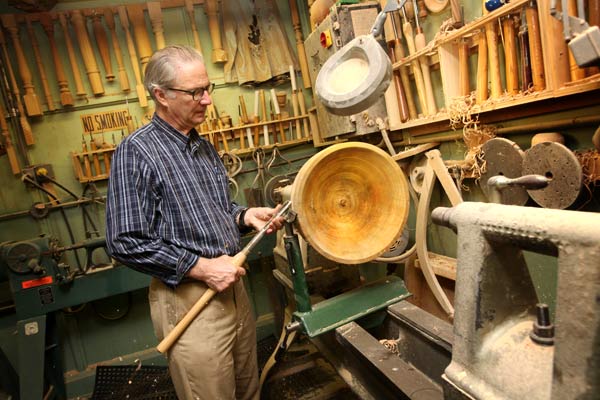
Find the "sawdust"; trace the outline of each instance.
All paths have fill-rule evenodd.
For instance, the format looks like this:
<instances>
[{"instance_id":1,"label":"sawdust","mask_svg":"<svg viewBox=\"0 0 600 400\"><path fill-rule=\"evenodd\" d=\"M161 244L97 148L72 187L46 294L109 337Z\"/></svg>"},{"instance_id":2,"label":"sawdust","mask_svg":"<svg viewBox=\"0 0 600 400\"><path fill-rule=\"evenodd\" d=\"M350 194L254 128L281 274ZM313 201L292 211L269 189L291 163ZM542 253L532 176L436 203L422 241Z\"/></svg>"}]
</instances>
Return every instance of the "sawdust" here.
<instances>
[{"instance_id":1,"label":"sawdust","mask_svg":"<svg viewBox=\"0 0 600 400\"><path fill-rule=\"evenodd\" d=\"M400 341L397 339L382 339L378 341L387 349L393 353L399 355L398 342Z\"/></svg>"},{"instance_id":2,"label":"sawdust","mask_svg":"<svg viewBox=\"0 0 600 400\"><path fill-rule=\"evenodd\" d=\"M591 190L591 186L596 186L600 180L600 153L596 150L588 150L586 151L575 151L574 153L580 163L582 167L583 177L583 184Z\"/></svg>"},{"instance_id":3,"label":"sawdust","mask_svg":"<svg viewBox=\"0 0 600 400\"><path fill-rule=\"evenodd\" d=\"M448 115L451 128L455 130L462 126L462 132L463 140L467 148L465 156L465 163L460 166L459 171L458 183L463 190L468 191L468 187L462 183L467 178L473 178L477 181L485 171L486 166L481 149L482 145L496 136L496 128L492 126L479 123L479 114L481 111L481 106L476 103L476 96L474 91L470 95L461 97L453 98L448 107Z\"/></svg>"}]
</instances>

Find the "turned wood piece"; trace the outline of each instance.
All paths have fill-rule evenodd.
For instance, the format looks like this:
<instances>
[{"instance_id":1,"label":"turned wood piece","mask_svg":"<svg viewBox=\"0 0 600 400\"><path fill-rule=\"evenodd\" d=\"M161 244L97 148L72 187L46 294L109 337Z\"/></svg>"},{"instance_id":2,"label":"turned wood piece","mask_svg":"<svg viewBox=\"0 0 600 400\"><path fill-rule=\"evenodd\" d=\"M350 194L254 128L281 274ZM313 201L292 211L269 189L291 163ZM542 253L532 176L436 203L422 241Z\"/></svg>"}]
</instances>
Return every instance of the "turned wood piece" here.
<instances>
[{"instance_id":1,"label":"turned wood piece","mask_svg":"<svg viewBox=\"0 0 600 400\"><path fill-rule=\"evenodd\" d=\"M63 31L63 36L65 43L72 70L74 80L76 88L76 95L82 97L86 96L86 93L83 84L80 71L78 62L76 57L74 48L69 31L66 17L65 13L59 13L58 16L59 22Z\"/></svg>"},{"instance_id":2,"label":"turned wood piece","mask_svg":"<svg viewBox=\"0 0 600 400\"><path fill-rule=\"evenodd\" d=\"M11 170L14 175L20 175L21 170L17 156L8 127L5 117L3 109L0 109L0 131L5 141L5 147Z\"/></svg>"},{"instance_id":3,"label":"turned wood piece","mask_svg":"<svg viewBox=\"0 0 600 400\"><path fill-rule=\"evenodd\" d=\"M297 218L298 227L304 238L321 254L327 258L345 264L358 264L370 261L387 251L402 233L408 217L409 207L409 197L408 182L402 170L389 154L375 146L359 142L352 142L333 145L321 151L307 161L298 172L292 188L291 199Z\"/></svg>"},{"instance_id":4,"label":"turned wood piece","mask_svg":"<svg viewBox=\"0 0 600 400\"><path fill-rule=\"evenodd\" d=\"M112 81L116 78L112 70L112 65L106 32L102 23L101 16L103 15L95 10L93 10L92 15L92 22L94 37L98 46L99 51L101 58L106 74L105 76L107 81Z\"/></svg>"},{"instance_id":5,"label":"turned wood piece","mask_svg":"<svg viewBox=\"0 0 600 400\"><path fill-rule=\"evenodd\" d=\"M194 5L192 0L184 0L185 9L189 19L193 37L194 41L194 46L201 54L203 53L199 35L196 24L195 18Z\"/></svg>"},{"instance_id":6,"label":"turned wood piece","mask_svg":"<svg viewBox=\"0 0 600 400\"><path fill-rule=\"evenodd\" d=\"M299 108L300 106L300 113L304 118L303 117L302 124L304 133L304 137L308 138L311 136L308 124L310 123L306 120L307 114L307 112L305 98L303 92L304 91L300 89L297 93Z\"/></svg>"},{"instance_id":7,"label":"turned wood piece","mask_svg":"<svg viewBox=\"0 0 600 400\"><path fill-rule=\"evenodd\" d=\"M26 145L33 145L35 142L31 127L27 119L22 101L21 101L19 88L11 65L4 35L2 29L0 29L0 45L4 58L4 64L6 66L11 85L11 91L16 100L19 120Z\"/></svg>"},{"instance_id":8,"label":"turned wood piece","mask_svg":"<svg viewBox=\"0 0 600 400\"><path fill-rule=\"evenodd\" d=\"M147 8L151 23L153 31L155 35L157 50L163 49L166 45L164 36L164 32L162 14L161 6L159 1L152 1L147 3Z\"/></svg>"},{"instance_id":9,"label":"turned wood piece","mask_svg":"<svg viewBox=\"0 0 600 400\"><path fill-rule=\"evenodd\" d=\"M204 0L204 6L208 19L210 36L213 47L211 55L211 59L213 63L225 63L228 59L226 51L223 48L220 29L219 16L218 4L217 0Z\"/></svg>"},{"instance_id":10,"label":"turned wood piece","mask_svg":"<svg viewBox=\"0 0 600 400\"><path fill-rule=\"evenodd\" d=\"M19 38L19 30L14 14L2 14L0 17L3 25L7 30L12 41L16 55L19 68L19 72L21 77L24 90L23 99L26 111L28 116L40 116L43 114L41 106L32 81L32 76L25 57Z\"/></svg>"},{"instance_id":11,"label":"turned wood piece","mask_svg":"<svg viewBox=\"0 0 600 400\"><path fill-rule=\"evenodd\" d=\"M104 94L104 90L100 73L90 41L84 17L80 10L71 10L71 18L79 44L86 72L92 91L95 96L99 96Z\"/></svg>"},{"instance_id":12,"label":"turned wood piece","mask_svg":"<svg viewBox=\"0 0 600 400\"><path fill-rule=\"evenodd\" d=\"M529 44L531 63L533 87L534 91L540 91L546 88L545 74L543 60L541 36L538 13L536 3L526 6L526 17L529 33Z\"/></svg>"},{"instance_id":13,"label":"turned wood piece","mask_svg":"<svg viewBox=\"0 0 600 400\"><path fill-rule=\"evenodd\" d=\"M63 107L68 107L74 105L73 99L65 73L61 58L57 48L54 36L54 25L50 14L46 13L42 13L40 16L40 22L47 36L54 63L56 76L60 94L60 102Z\"/></svg>"},{"instance_id":14,"label":"turned wood piece","mask_svg":"<svg viewBox=\"0 0 600 400\"><path fill-rule=\"evenodd\" d=\"M128 50L136 82L136 90L141 108L142 107L147 107L148 103L145 89L142 82L140 67L139 66L137 52L129 28L129 23L126 6L118 6L118 12L122 27L125 33Z\"/></svg>"},{"instance_id":15,"label":"turned wood piece","mask_svg":"<svg viewBox=\"0 0 600 400\"><path fill-rule=\"evenodd\" d=\"M487 100L488 96L488 56L487 41L485 33L482 29L477 36L478 48L477 78L476 81L476 103L481 104Z\"/></svg>"},{"instance_id":16,"label":"turned wood piece","mask_svg":"<svg viewBox=\"0 0 600 400\"><path fill-rule=\"evenodd\" d=\"M514 95L519 93L519 89L517 53L516 36L513 17L509 15L502 22L502 26L504 42L505 64L506 86L506 90L509 94Z\"/></svg>"},{"instance_id":17,"label":"turned wood piece","mask_svg":"<svg viewBox=\"0 0 600 400\"><path fill-rule=\"evenodd\" d=\"M121 50L118 38L116 34L114 16L112 10L108 8L104 8L103 12L107 26L109 29L111 35L111 39L113 50L114 55L117 62L119 78L120 87L123 92L130 92L130 86L128 76L126 70L124 66L123 56Z\"/></svg>"},{"instance_id":18,"label":"turned wood piece","mask_svg":"<svg viewBox=\"0 0 600 400\"><path fill-rule=\"evenodd\" d=\"M141 73L144 74L146 66L153 52L148 32L146 28L146 24L144 14L144 7L143 3L139 3L135 4L127 5L127 11L133 30L133 34L137 48L141 66Z\"/></svg>"},{"instance_id":19,"label":"turned wood piece","mask_svg":"<svg viewBox=\"0 0 600 400\"><path fill-rule=\"evenodd\" d=\"M311 88L311 83L308 64L304 44L304 42L300 20L296 0L289 0L289 3L292 21L296 42L296 46L298 55L301 74L304 88Z\"/></svg>"},{"instance_id":20,"label":"turned wood piece","mask_svg":"<svg viewBox=\"0 0 600 400\"><path fill-rule=\"evenodd\" d=\"M31 18L26 17L26 26L29 38L33 49L34 55L39 72L42 85L47 104L48 110L52 111L56 110L53 97L50 89L43 62L41 52L40 54L39 44L36 36L31 22Z\"/></svg>"},{"instance_id":21,"label":"turned wood piece","mask_svg":"<svg viewBox=\"0 0 600 400\"><path fill-rule=\"evenodd\" d=\"M458 43L459 72L459 94L462 96L468 96L470 93L469 70L468 53L469 50L467 41L464 39L460 39Z\"/></svg>"}]
</instances>

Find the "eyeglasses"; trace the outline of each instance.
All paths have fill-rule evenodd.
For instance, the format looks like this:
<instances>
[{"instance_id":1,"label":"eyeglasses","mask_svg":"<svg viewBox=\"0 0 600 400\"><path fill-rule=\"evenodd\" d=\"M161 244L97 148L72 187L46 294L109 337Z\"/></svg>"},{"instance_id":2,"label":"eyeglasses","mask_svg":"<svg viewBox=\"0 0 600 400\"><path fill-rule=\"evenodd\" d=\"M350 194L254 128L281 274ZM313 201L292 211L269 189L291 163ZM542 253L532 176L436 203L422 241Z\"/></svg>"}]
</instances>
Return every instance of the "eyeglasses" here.
<instances>
[{"instance_id":1,"label":"eyeglasses","mask_svg":"<svg viewBox=\"0 0 600 400\"><path fill-rule=\"evenodd\" d=\"M186 93L192 96L192 100L195 101L199 101L203 97L205 93L208 93L209 95L213 92L215 85L214 83L208 83L210 84L205 87L201 87L191 90L180 89L174 88L168 88L166 89L170 90Z\"/></svg>"}]
</instances>

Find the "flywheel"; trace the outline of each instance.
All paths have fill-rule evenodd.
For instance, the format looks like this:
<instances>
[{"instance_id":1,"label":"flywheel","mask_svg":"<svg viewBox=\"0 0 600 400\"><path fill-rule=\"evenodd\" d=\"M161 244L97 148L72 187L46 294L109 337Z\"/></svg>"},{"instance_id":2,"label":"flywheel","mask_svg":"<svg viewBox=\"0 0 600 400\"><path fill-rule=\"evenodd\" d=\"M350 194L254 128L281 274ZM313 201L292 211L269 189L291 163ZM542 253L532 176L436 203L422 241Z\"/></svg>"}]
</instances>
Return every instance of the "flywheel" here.
<instances>
[{"instance_id":1,"label":"flywheel","mask_svg":"<svg viewBox=\"0 0 600 400\"><path fill-rule=\"evenodd\" d=\"M373 145L357 142L334 145L318 153L307 161L296 176L291 193L292 206L297 215L297 223L304 238L322 255L332 260L345 264L357 264L373 260L388 250L402 234L409 213L409 199L408 182L402 170L389 154Z\"/></svg>"}]
</instances>

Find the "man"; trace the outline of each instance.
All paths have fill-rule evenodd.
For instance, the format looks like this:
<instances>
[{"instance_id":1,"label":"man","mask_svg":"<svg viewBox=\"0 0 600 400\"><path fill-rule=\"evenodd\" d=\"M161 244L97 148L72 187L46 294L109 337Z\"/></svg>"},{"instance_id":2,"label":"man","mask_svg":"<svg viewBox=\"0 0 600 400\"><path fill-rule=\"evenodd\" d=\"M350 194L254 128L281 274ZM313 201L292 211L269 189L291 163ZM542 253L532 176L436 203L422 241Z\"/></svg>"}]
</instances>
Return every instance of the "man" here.
<instances>
[{"instance_id":1,"label":"man","mask_svg":"<svg viewBox=\"0 0 600 400\"><path fill-rule=\"evenodd\" d=\"M241 277L245 274L245 269L233 266L231 257L240 250L240 229L250 228L261 229L277 210L269 208L245 208L231 202L226 171L211 143L200 137L194 127L203 122L214 84L210 83L201 54L187 46L169 46L153 54L146 67L145 86L156 103L156 111L151 122L123 140L114 153L107 197L107 244L112 256L126 265L153 276L149 291L151 314L156 336L161 341L209 287L219 292L186 330L170 350L168 356L171 376L179 399L258 399L258 388L255 324ZM278 218L267 232L281 228L283 220Z\"/></svg>"}]
</instances>

